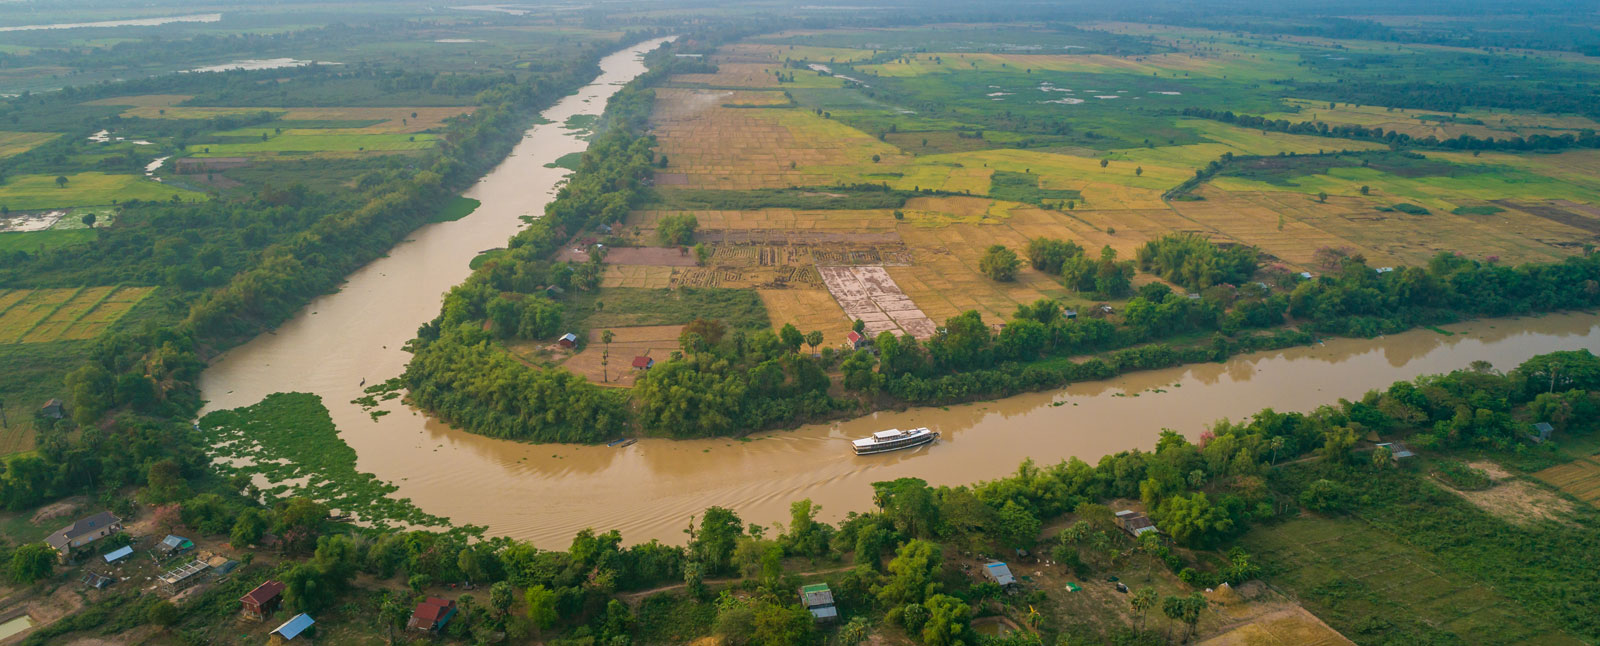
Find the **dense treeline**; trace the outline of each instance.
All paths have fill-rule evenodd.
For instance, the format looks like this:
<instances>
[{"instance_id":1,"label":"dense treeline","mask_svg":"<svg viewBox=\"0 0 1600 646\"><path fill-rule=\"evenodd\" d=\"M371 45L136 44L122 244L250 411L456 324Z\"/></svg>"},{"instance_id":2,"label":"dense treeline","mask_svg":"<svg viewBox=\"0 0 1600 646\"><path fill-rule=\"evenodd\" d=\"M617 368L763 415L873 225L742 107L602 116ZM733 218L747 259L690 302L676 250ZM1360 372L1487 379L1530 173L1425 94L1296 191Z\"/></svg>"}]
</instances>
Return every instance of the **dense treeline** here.
<instances>
[{"instance_id":1,"label":"dense treeline","mask_svg":"<svg viewBox=\"0 0 1600 646\"><path fill-rule=\"evenodd\" d=\"M1136 257L1141 270L1155 274L1186 289L1197 292L1206 288L1224 283L1240 285L1254 276L1258 267L1258 253L1255 248L1241 245L1218 246L1194 233L1176 233L1148 242L1137 250Z\"/></svg>"},{"instance_id":2,"label":"dense treeline","mask_svg":"<svg viewBox=\"0 0 1600 646\"><path fill-rule=\"evenodd\" d=\"M1307 98L1365 105L1377 105L1456 112L1475 107L1514 110L1532 110L1537 112L1579 114L1593 118L1600 117L1600 90L1591 85L1552 83L1538 83L1530 85L1514 85L1499 83L1458 83L1423 81L1346 80L1335 83L1312 83L1296 84L1296 93Z\"/></svg>"},{"instance_id":3,"label":"dense treeline","mask_svg":"<svg viewBox=\"0 0 1600 646\"><path fill-rule=\"evenodd\" d=\"M1293 122L1285 119L1267 119L1263 117L1209 109L1192 107L1182 110L1185 116L1209 119L1253 129L1345 139L1366 139L1384 142L1394 147L1410 146L1456 150L1486 150L1541 151L1575 148L1600 148L1600 138L1594 131L1586 130L1576 134L1569 133L1557 135L1533 134L1500 138L1481 138L1467 135L1441 140L1432 135L1419 138L1393 130L1387 131L1380 127L1369 127L1353 124L1330 124L1318 121ZM1368 99L1363 99L1366 104L1403 105ZM1477 104L1447 108L1423 108L1457 110Z\"/></svg>"}]
</instances>

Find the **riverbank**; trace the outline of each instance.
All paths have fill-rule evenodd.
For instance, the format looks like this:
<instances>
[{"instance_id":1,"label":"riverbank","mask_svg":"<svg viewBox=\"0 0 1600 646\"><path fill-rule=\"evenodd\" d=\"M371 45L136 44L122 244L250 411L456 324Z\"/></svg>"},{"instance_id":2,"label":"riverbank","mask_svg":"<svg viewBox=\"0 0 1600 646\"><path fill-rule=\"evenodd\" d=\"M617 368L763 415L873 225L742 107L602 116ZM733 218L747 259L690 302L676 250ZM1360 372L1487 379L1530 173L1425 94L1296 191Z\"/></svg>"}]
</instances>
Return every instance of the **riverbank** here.
<instances>
[{"instance_id":1,"label":"riverbank","mask_svg":"<svg viewBox=\"0 0 1600 646\"><path fill-rule=\"evenodd\" d=\"M391 413L374 418L348 402L360 393L354 382L321 393L342 437L359 454L357 468L398 486L395 496L409 498L423 511L551 548L564 546L575 532L587 527L619 529L629 544L657 539L676 545L689 518L714 504L736 510L746 521L766 524L787 519L789 502L808 497L823 507L819 519L831 521L871 506L872 482L915 476L935 485L965 484L1005 476L1027 459L1046 464L1074 457L1092 462L1121 450L1152 448L1162 429L1172 429L1194 440L1219 418L1241 419L1260 410L1307 411L1397 380L1461 369L1479 359L1505 369L1543 352L1586 348L1600 352L1600 318L1586 314L1560 314L1534 318L1496 319L1441 326L1449 335L1425 329L1373 339L1332 339L1320 344L1237 356L1228 361L1145 371L1001 400L877 413L855 419L733 439L689 440L643 439L628 447L533 445L484 437L453 429L393 399L375 409ZM846 442L878 430L921 426L941 431L941 443L924 449L867 458L851 456ZM314 370L298 383L320 382L327 370Z\"/></svg>"}]
</instances>

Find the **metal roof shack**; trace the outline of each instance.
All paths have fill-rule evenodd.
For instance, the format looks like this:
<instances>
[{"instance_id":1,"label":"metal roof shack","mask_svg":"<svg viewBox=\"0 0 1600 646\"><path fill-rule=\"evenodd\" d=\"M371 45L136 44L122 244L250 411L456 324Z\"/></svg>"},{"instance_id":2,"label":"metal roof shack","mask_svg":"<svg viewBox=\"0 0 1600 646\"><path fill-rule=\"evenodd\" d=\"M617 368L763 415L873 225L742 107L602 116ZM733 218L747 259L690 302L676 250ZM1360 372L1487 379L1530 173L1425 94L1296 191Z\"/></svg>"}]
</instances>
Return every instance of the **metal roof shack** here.
<instances>
[{"instance_id":1,"label":"metal roof shack","mask_svg":"<svg viewBox=\"0 0 1600 646\"><path fill-rule=\"evenodd\" d=\"M1144 514L1130 510L1123 510L1116 513L1116 519L1120 527L1131 536L1137 537L1147 532L1155 532L1159 531L1152 521Z\"/></svg>"},{"instance_id":2,"label":"metal roof shack","mask_svg":"<svg viewBox=\"0 0 1600 646\"><path fill-rule=\"evenodd\" d=\"M112 563L117 561L130 555L134 552L132 546L124 546L102 555L106 563Z\"/></svg>"},{"instance_id":3,"label":"metal roof shack","mask_svg":"<svg viewBox=\"0 0 1600 646\"><path fill-rule=\"evenodd\" d=\"M1002 562L992 562L984 565L984 574L990 579L1003 587L1018 583L1006 564Z\"/></svg>"},{"instance_id":4,"label":"metal roof shack","mask_svg":"<svg viewBox=\"0 0 1600 646\"><path fill-rule=\"evenodd\" d=\"M573 333L568 333L559 338L558 345L564 348L575 348L579 338Z\"/></svg>"},{"instance_id":5,"label":"metal roof shack","mask_svg":"<svg viewBox=\"0 0 1600 646\"><path fill-rule=\"evenodd\" d=\"M82 546L121 530L122 526L119 518L107 510L79 520L46 537L45 542L65 556L74 548Z\"/></svg>"},{"instance_id":6,"label":"metal roof shack","mask_svg":"<svg viewBox=\"0 0 1600 646\"><path fill-rule=\"evenodd\" d=\"M1375 446L1379 448L1387 448L1390 452L1390 459L1394 462L1400 462L1415 457L1415 455L1405 444L1398 442L1380 443Z\"/></svg>"},{"instance_id":7,"label":"metal roof shack","mask_svg":"<svg viewBox=\"0 0 1600 646\"><path fill-rule=\"evenodd\" d=\"M816 620L830 620L837 617L837 610L831 590L826 583L819 583L804 586L800 588L800 595L803 606L810 612Z\"/></svg>"},{"instance_id":8,"label":"metal roof shack","mask_svg":"<svg viewBox=\"0 0 1600 646\"><path fill-rule=\"evenodd\" d=\"M307 613L301 613L282 624L271 632L269 638L269 644L282 644L299 639L297 643L306 644L311 643L311 635L306 632L316 623Z\"/></svg>"},{"instance_id":9,"label":"metal roof shack","mask_svg":"<svg viewBox=\"0 0 1600 646\"><path fill-rule=\"evenodd\" d=\"M1552 425L1546 422L1540 422L1533 424L1534 433L1529 435L1529 439L1537 443L1542 443L1548 441L1554 429Z\"/></svg>"},{"instance_id":10,"label":"metal roof shack","mask_svg":"<svg viewBox=\"0 0 1600 646\"><path fill-rule=\"evenodd\" d=\"M194 548L194 543L186 538L174 535L167 535L156 548L164 555L169 555Z\"/></svg>"}]
</instances>

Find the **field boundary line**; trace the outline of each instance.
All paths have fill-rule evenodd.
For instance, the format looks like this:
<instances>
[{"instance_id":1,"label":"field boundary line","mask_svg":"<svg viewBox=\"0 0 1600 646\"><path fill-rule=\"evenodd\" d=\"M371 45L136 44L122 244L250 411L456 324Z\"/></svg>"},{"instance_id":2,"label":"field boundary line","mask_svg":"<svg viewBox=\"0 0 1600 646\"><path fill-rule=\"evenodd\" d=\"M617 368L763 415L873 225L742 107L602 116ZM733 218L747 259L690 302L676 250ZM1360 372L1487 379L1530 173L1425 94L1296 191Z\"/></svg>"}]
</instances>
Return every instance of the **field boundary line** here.
<instances>
[{"instance_id":1,"label":"field boundary line","mask_svg":"<svg viewBox=\"0 0 1600 646\"><path fill-rule=\"evenodd\" d=\"M22 343L25 338L73 299L77 297L87 286L80 286L48 312L36 320L34 324L16 336L16 340L12 343Z\"/></svg>"},{"instance_id":2,"label":"field boundary line","mask_svg":"<svg viewBox=\"0 0 1600 646\"><path fill-rule=\"evenodd\" d=\"M89 314L97 310L113 295L119 292L124 287L121 285L116 285L105 293L95 302L85 309L76 317L71 321L68 322L67 329L74 326Z\"/></svg>"},{"instance_id":3,"label":"field boundary line","mask_svg":"<svg viewBox=\"0 0 1600 646\"><path fill-rule=\"evenodd\" d=\"M30 292L3 308L0 308L0 317L4 316L11 310L19 306L22 301L26 300L33 290L26 290ZM7 289L0 292L0 296L4 296L13 292L24 290Z\"/></svg>"}]
</instances>

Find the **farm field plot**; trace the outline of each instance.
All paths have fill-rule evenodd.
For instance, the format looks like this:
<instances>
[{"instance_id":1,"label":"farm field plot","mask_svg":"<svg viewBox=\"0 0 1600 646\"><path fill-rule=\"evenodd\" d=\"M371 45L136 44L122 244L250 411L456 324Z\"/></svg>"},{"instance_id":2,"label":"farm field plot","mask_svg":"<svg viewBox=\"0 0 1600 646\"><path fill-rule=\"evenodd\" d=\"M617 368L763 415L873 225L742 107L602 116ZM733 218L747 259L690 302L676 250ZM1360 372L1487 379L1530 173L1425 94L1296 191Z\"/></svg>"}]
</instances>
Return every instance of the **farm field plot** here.
<instances>
[{"instance_id":1,"label":"farm field plot","mask_svg":"<svg viewBox=\"0 0 1600 646\"><path fill-rule=\"evenodd\" d=\"M1532 615L1492 589L1456 573L1430 553L1403 544L1390 535L1357 519L1301 517L1273 526L1255 529L1243 537L1240 543L1263 563L1273 584L1299 597L1302 604L1339 630L1358 636L1358 626L1374 621L1389 622L1463 643L1484 644L1579 644L1583 642Z\"/></svg>"},{"instance_id":2,"label":"farm field plot","mask_svg":"<svg viewBox=\"0 0 1600 646\"><path fill-rule=\"evenodd\" d=\"M155 289L147 287L107 287L95 287L28 290L12 290L0 293L0 344L23 343L41 343L62 340L85 340L94 338L122 317L130 309Z\"/></svg>"},{"instance_id":3,"label":"farm field plot","mask_svg":"<svg viewBox=\"0 0 1600 646\"><path fill-rule=\"evenodd\" d=\"M653 239L657 221L663 217L685 213L695 216L698 225L697 238L722 241L737 241L741 235L755 235L749 232L779 231L793 234L792 242L799 243L814 235L817 241L835 241L839 239L820 236L857 234L864 241L883 241L886 233L892 241L896 225L892 210L882 209L806 209L766 208L739 211L723 210L640 210L632 212L621 228L628 229L638 227L644 240Z\"/></svg>"},{"instance_id":4,"label":"farm field plot","mask_svg":"<svg viewBox=\"0 0 1600 646\"><path fill-rule=\"evenodd\" d=\"M229 107L177 106L154 104L162 95L145 95L111 99L103 99L92 103L102 105L132 105L130 109L123 112L121 116L151 119L206 119L222 116L253 115L266 111L285 121L368 122L373 124L359 129L366 134L385 134L416 133L440 127L447 119L472 112L474 107Z\"/></svg>"},{"instance_id":5,"label":"farm field plot","mask_svg":"<svg viewBox=\"0 0 1600 646\"><path fill-rule=\"evenodd\" d=\"M1026 243L1026 236L1008 226L955 224L935 229L904 228L902 234L918 260L911 266L887 268L889 275L930 320L940 322L968 310L977 310L985 321L992 324L1009 320L1018 305L1033 302L1041 298L1067 299L1070 292L1054 279L1024 264L1014 282L1001 283L989 279L979 272L978 263L984 249L992 244L1004 244L1014 249L1021 249Z\"/></svg>"},{"instance_id":6,"label":"farm field plot","mask_svg":"<svg viewBox=\"0 0 1600 646\"><path fill-rule=\"evenodd\" d=\"M825 285L849 320L863 320L867 336L874 336L887 330L897 335L908 334L920 339L931 338L937 327L897 285L884 267L863 266L859 267L819 266L818 270Z\"/></svg>"},{"instance_id":7,"label":"farm field plot","mask_svg":"<svg viewBox=\"0 0 1600 646\"><path fill-rule=\"evenodd\" d=\"M684 326L678 325L660 325L610 328L614 336L609 348L609 358L605 359L606 346L602 341L602 330L591 330L584 349L561 362L562 366L596 383L606 383L621 387L631 386L642 370L633 369L631 365L635 356L646 356L663 362L675 351L679 350L678 338Z\"/></svg>"},{"instance_id":8,"label":"farm field plot","mask_svg":"<svg viewBox=\"0 0 1600 646\"><path fill-rule=\"evenodd\" d=\"M1600 123L1579 115L1556 115L1502 111L1466 111L1447 113L1436 111L1343 103L1336 103L1330 108L1330 102L1291 98L1284 101L1295 111L1272 112L1258 115L1270 119L1280 119L1293 122L1318 121L1336 125L1356 125L1382 128L1420 138L1433 136L1442 140L1465 135L1481 138L1542 134L1551 135L1580 132L1584 128L1600 128Z\"/></svg>"},{"instance_id":9,"label":"farm field plot","mask_svg":"<svg viewBox=\"0 0 1600 646\"><path fill-rule=\"evenodd\" d=\"M619 265L607 264L601 274L601 286L605 288L643 288L654 289L711 287L718 288L751 289L814 288L823 285L814 267L794 265L770 266L685 266Z\"/></svg>"},{"instance_id":10,"label":"farm field plot","mask_svg":"<svg viewBox=\"0 0 1600 646\"><path fill-rule=\"evenodd\" d=\"M1568 463L1545 469L1532 474L1537 478L1589 504L1600 507L1600 456L1591 456Z\"/></svg>"},{"instance_id":11,"label":"farm field plot","mask_svg":"<svg viewBox=\"0 0 1600 646\"><path fill-rule=\"evenodd\" d=\"M248 142L203 144L203 152L195 153L196 157L221 157L298 154L414 151L429 148L434 145L434 136L426 134L320 134L315 130L290 130L278 135L269 135L264 139Z\"/></svg>"},{"instance_id":12,"label":"farm field plot","mask_svg":"<svg viewBox=\"0 0 1600 646\"><path fill-rule=\"evenodd\" d=\"M0 159L14 156L35 148L54 139L61 135L57 133L23 132L0 131Z\"/></svg>"},{"instance_id":13,"label":"farm field plot","mask_svg":"<svg viewBox=\"0 0 1600 646\"><path fill-rule=\"evenodd\" d=\"M175 195L186 202L209 199L206 194L166 185L138 175L115 175L98 172L84 172L64 176L69 180L65 185L58 185L54 175L21 175L6 178L5 184L0 184L0 204L12 210L42 210L56 208L105 205L133 200L161 201L172 199Z\"/></svg>"},{"instance_id":14,"label":"farm field plot","mask_svg":"<svg viewBox=\"0 0 1600 646\"><path fill-rule=\"evenodd\" d=\"M799 329L808 332L814 330L822 332L825 346L843 344L852 328L853 320L849 318L829 291L825 289L757 289L758 293L768 312L774 330L780 329L786 324L793 324Z\"/></svg>"},{"instance_id":15,"label":"farm field plot","mask_svg":"<svg viewBox=\"0 0 1600 646\"><path fill-rule=\"evenodd\" d=\"M1205 201L1173 203L1172 208L1199 226L1197 232L1256 246L1290 264L1310 270L1316 249L1346 247L1364 253L1370 261L1380 266L1421 265L1440 251L1459 252L1473 258L1497 257L1506 262L1552 261L1581 251L1581 243L1594 239L1593 233L1511 209L1485 216L1454 214L1436 211L1424 216L1376 210L1387 203L1380 199L1353 197L1330 198L1321 204L1313 196L1281 191L1224 191L1208 188L1199 192Z\"/></svg>"},{"instance_id":16,"label":"farm field plot","mask_svg":"<svg viewBox=\"0 0 1600 646\"><path fill-rule=\"evenodd\" d=\"M905 156L898 149L850 127L800 109L770 108L723 108L720 102L732 95L721 91L666 89L658 91L652 128L658 139L658 151L669 158L667 166L657 173L657 184L664 187L681 186L696 188L750 189L829 184L851 177L837 171L841 167L870 162L873 155L888 159Z\"/></svg>"}]
</instances>

